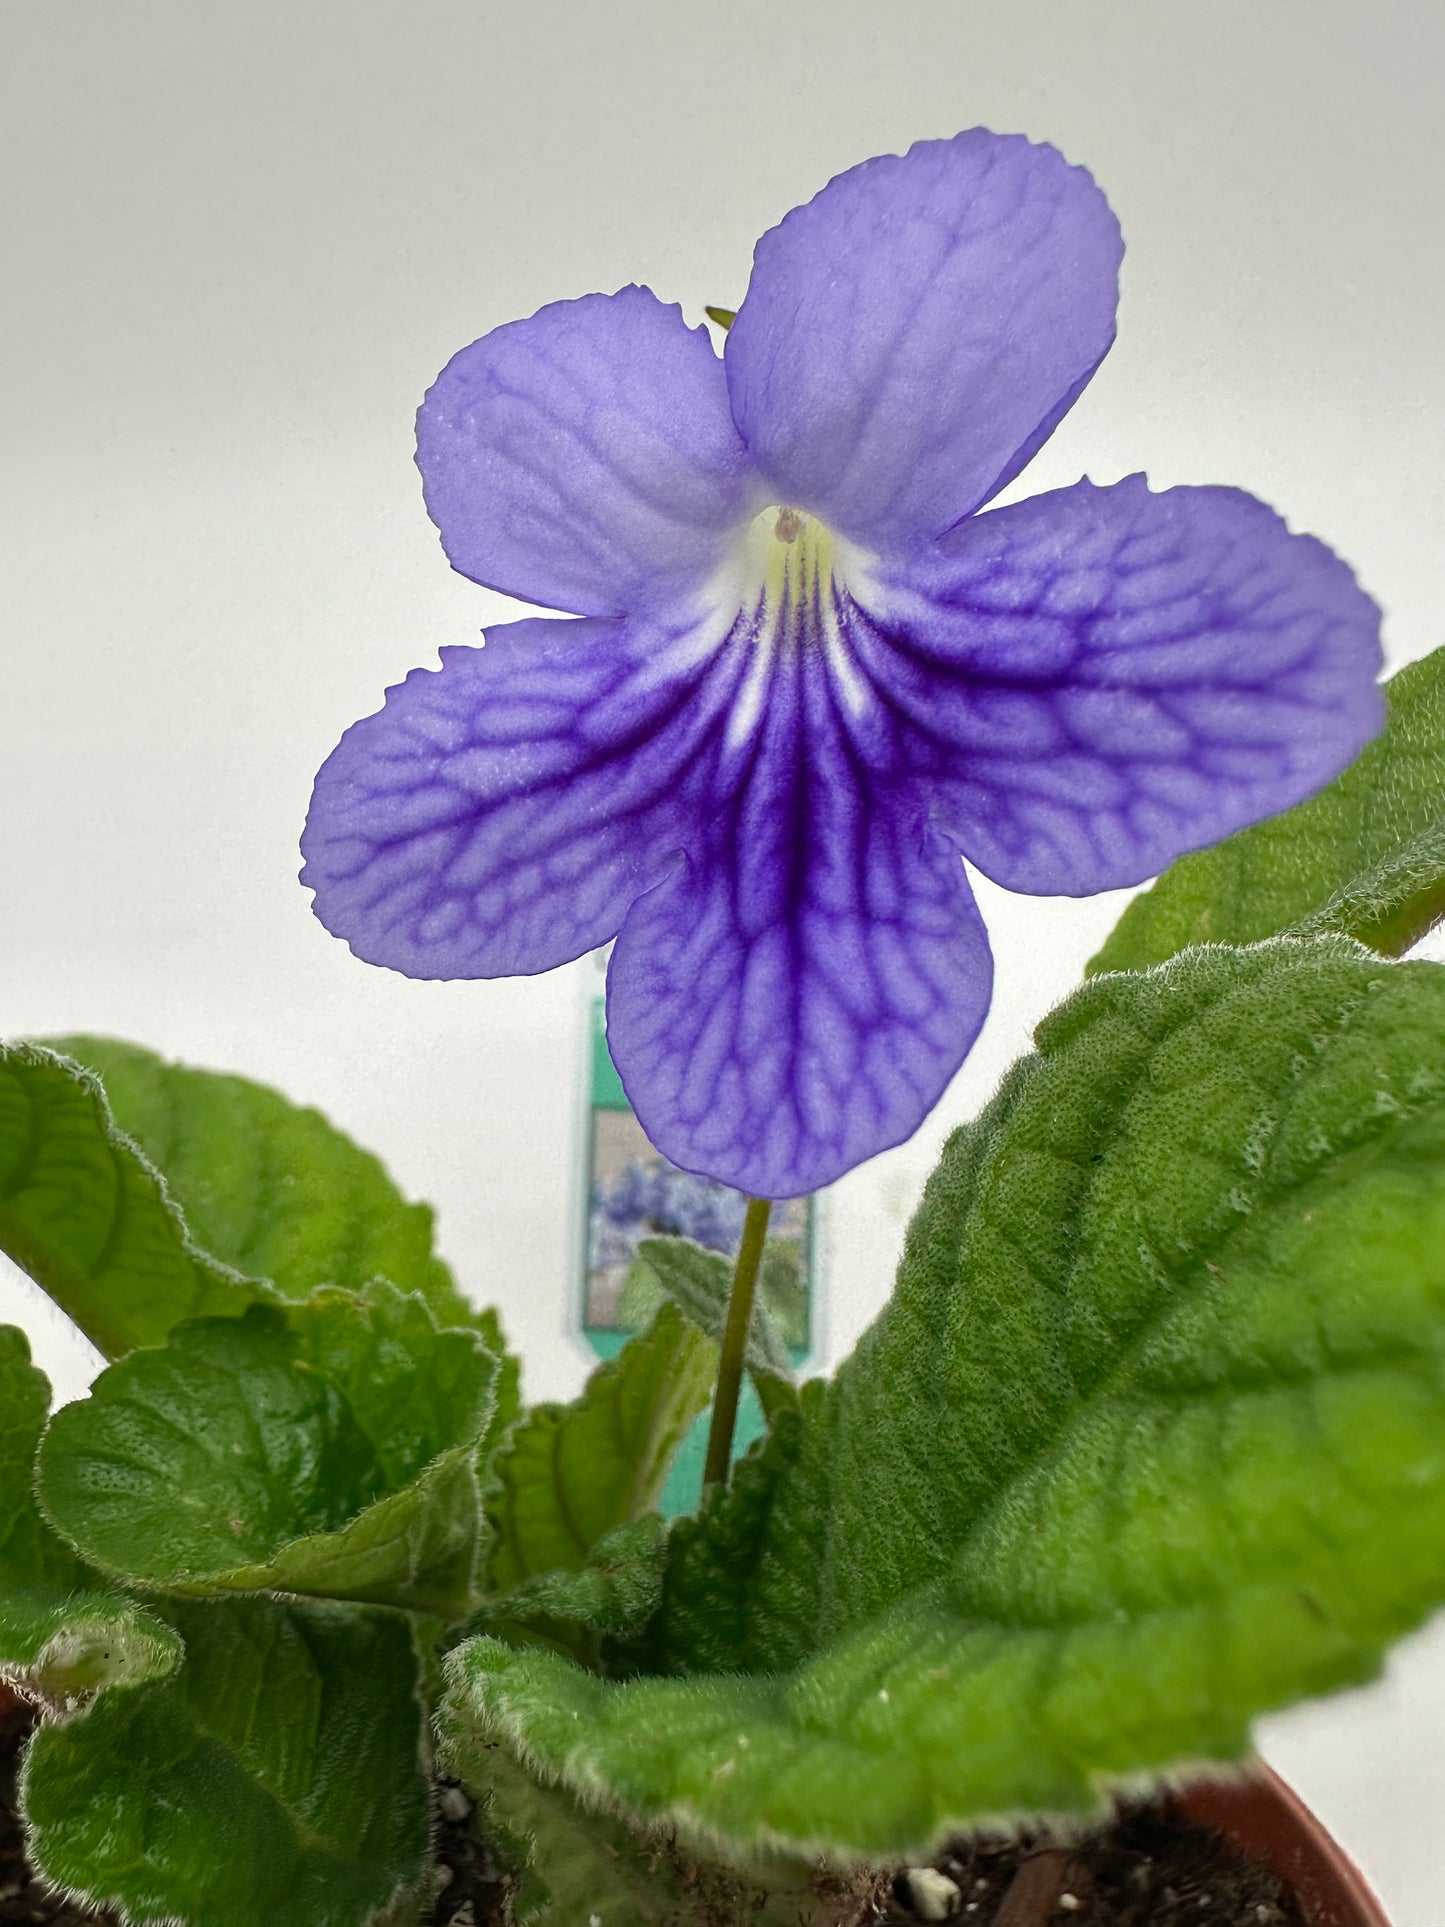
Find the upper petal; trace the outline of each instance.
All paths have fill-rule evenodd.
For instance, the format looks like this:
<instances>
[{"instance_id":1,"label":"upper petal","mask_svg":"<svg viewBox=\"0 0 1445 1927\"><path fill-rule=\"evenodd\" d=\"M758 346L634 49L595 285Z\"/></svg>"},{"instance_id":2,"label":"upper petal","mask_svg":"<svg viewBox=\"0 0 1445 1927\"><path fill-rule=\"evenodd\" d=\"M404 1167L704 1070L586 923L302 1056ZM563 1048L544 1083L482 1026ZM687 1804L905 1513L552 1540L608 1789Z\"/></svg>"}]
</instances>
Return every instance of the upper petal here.
<instances>
[{"instance_id":1,"label":"upper petal","mask_svg":"<svg viewBox=\"0 0 1445 1927\"><path fill-rule=\"evenodd\" d=\"M440 672L417 670L387 694L385 708L349 729L318 775L302 846L317 917L362 958L418 978L465 978L538 973L582 954L613 936L633 899L666 874L688 829L683 780L694 755L694 719L681 689L639 651L625 624L532 618L489 631L484 649L446 648Z\"/></svg>"},{"instance_id":2,"label":"upper petal","mask_svg":"<svg viewBox=\"0 0 1445 1927\"><path fill-rule=\"evenodd\" d=\"M1139 882L1181 855L1299 803L1339 773L1381 727L1379 612L1343 562L1316 539L1292 534L1268 506L1233 488L1177 488L1155 495L1138 476L1106 489L1086 482L977 517L905 561L881 564L865 594L873 623L858 626L855 648L875 694L897 717L911 768L932 787L934 819L984 873L1010 890L1079 896Z\"/></svg>"},{"instance_id":3,"label":"upper petal","mask_svg":"<svg viewBox=\"0 0 1445 1927\"><path fill-rule=\"evenodd\" d=\"M856 539L875 542L941 533L1002 487L1045 438L1078 394L1112 342L1122 242L1116 220L1092 178L1048 147L975 129L948 141L918 143L904 156L875 158L840 175L759 241L747 294L727 339L725 361L734 418L779 499L813 510Z\"/></svg>"},{"instance_id":4,"label":"upper petal","mask_svg":"<svg viewBox=\"0 0 1445 1927\"><path fill-rule=\"evenodd\" d=\"M705 575L716 565L724 532L757 503L749 462L730 413L723 369L704 329L688 330L678 308L633 285L612 296L594 295L546 306L529 319L502 326L453 356L429 391L417 416L418 454L426 503L453 567L481 584L554 608L595 615L619 614Z\"/></svg>"},{"instance_id":5,"label":"upper petal","mask_svg":"<svg viewBox=\"0 0 1445 1927\"><path fill-rule=\"evenodd\" d=\"M697 767L703 789L688 862L633 905L619 935L608 977L608 1040L625 1088L648 1136L673 1162L756 1195L791 1196L814 1190L915 1131L967 1054L989 1007L992 968L987 940L959 858L929 826L916 792L889 775L865 719L849 716L847 691L822 650L783 650L773 663L766 700L743 734L725 731Z\"/></svg>"}]
</instances>

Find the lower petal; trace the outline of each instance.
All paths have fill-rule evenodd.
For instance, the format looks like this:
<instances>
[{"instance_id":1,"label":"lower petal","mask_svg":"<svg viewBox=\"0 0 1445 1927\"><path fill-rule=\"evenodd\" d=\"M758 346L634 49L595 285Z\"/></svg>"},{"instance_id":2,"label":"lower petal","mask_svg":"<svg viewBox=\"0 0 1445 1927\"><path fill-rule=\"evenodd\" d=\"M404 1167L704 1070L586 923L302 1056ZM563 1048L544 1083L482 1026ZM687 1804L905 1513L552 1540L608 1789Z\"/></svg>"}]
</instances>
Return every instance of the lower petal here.
<instances>
[{"instance_id":1,"label":"lower petal","mask_svg":"<svg viewBox=\"0 0 1445 1927\"><path fill-rule=\"evenodd\" d=\"M778 847L763 853L774 874L762 876L719 843L638 900L623 925L608 976L608 1035L618 1071L643 1127L670 1160L756 1195L790 1197L818 1189L873 1154L908 1139L937 1101L976 1037L988 1009L993 971L986 935L959 858L901 798L879 809L845 790L814 806L815 845L807 865L785 866Z\"/></svg>"},{"instance_id":2,"label":"lower petal","mask_svg":"<svg viewBox=\"0 0 1445 1927\"><path fill-rule=\"evenodd\" d=\"M1292 534L1271 508L1238 490L1203 486L1151 493L1141 476L1104 489L1086 482L976 517L903 563L881 564L867 594L872 626L860 629L860 666L905 729L909 765L932 793L934 820L974 864L1002 886L1025 893L1082 895L1141 882L1179 856L1300 803L1344 769L1381 727L1379 612L1344 563L1316 539Z\"/></svg>"},{"instance_id":3,"label":"lower petal","mask_svg":"<svg viewBox=\"0 0 1445 1927\"><path fill-rule=\"evenodd\" d=\"M663 676L627 625L610 621L528 619L490 631L484 649L446 648L440 672L417 670L388 693L384 709L350 728L318 775L302 846L317 917L361 958L417 978L472 978L541 972L583 954L614 935L633 900L668 874L688 823L679 780L693 757L685 689Z\"/></svg>"}]
</instances>

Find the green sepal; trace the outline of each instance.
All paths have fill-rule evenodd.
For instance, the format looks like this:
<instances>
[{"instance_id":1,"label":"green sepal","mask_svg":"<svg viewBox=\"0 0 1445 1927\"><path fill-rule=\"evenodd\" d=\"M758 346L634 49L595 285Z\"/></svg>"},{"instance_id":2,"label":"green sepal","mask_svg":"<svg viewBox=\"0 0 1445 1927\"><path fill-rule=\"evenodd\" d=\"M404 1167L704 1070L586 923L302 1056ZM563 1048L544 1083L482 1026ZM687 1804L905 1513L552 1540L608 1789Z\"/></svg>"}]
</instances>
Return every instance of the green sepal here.
<instances>
[{"instance_id":1,"label":"green sepal","mask_svg":"<svg viewBox=\"0 0 1445 1927\"><path fill-rule=\"evenodd\" d=\"M477 1471L496 1441L496 1388L504 1367L475 1331L439 1330L423 1300L381 1282L358 1294L330 1288L291 1308L254 1306L240 1319L194 1321L176 1328L165 1347L133 1353L100 1375L89 1397L56 1413L40 1450L38 1491L48 1519L86 1558L127 1581L187 1595L274 1590L385 1604L453 1619L468 1613L481 1596L487 1536Z\"/></svg>"},{"instance_id":2,"label":"green sepal","mask_svg":"<svg viewBox=\"0 0 1445 1927\"><path fill-rule=\"evenodd\" d=\"M137 1345L156 1344L181 1319L239 1312L263 1290L197 1247L161 1177L113 1118L97 1078L45 1048L22 1044L0 1047L0 1249L33 1278L104 1353L113 1357Z\"/></svg>"},{"instance_id":3,"label":"green sepal","mask_svg":"<svg viewBox=\"0 0 1445 1927\"><path fill-rule=\"evenodd\" d=\"M1087 967L1089 973L1145 969L1196 943L1249 943L1288 931L1349 934L1383 955L1401 955L1445 915L1445 649L1405 667L1385 685L1387 720L1384 731L1339 778L1299 807L1175 862L1154 885L1131 902L1107 942Z\"/></svg>"},{"instance_id":4,"label":"green sepal","mask_svg":"<svg viewBox=\"0 0 1445 1927\"><path fill-rule=\"evenodd\" d=\"M23 1766L20 1797L31 1859L47 1879L95 1906L111 1906L130 1924L181 1923L183 1927L366 1927L417 1922L430 1895L426 1731L407 1623L401 1616L364 1608L259 1600L202 1603L167 1602L162 1609L185 1646L185 1663L172 1678L101 1696L84 1714L38 1728Z\"/></svg>"},{"instance_id":5,"label":"green sepal","mask_svg":"<svg viewBox=\"0 0 1445 1927\"><path fill-rule=\"evenodd\" d=\"M496 1534L490 1565L492 1591L500 1596L540 1573L581 1571L598 1541L655 1506L676 1448L710 1396L717 1360L717 1346L670 1302L660 1307L649 1333L630 1341L616 1357L597 1367L580 1397L569 1405L545 1404L532 1408L492 1465L497 1488L488 1506Z\"/></svg>"},{"instance_id":6,"label":"green sepal","mask_svg":"<svg viewBox=\"0 0 1445 1927\"><path fill-rule=\"evenodd\" d=\"M688 1676L601 1680L553 1654L476 1638L449 1656L450 1718L615 1814L707 1846L897 1859L962 1828L1095 1813L1111 1788L1246 1753L1255 1715L1374 1674L1386 1646L1445 1600L1445 969L1377 960L1350 940L1333 938L1191 951L1151 974L1098 977L1052 1015L981 1119L952 1136L909 1234L894 1298L829 1387L809 1388L701 1517L674 1527L661 1609L637 1663Z\"/></svg>"},{"instance_id":7,"label":"green sepal","mask_svg":"<svg viewBox=\"0 0 1445 1927\"><path fill-rule=\"evenodd\" d=\"M83 1562L42 1520L33 1498L34 1459L51 1400L48 1380L32 1363L25 1333L0 1324L0 1677L61 1710L108 1686L130 1685L169 1673L180 1660L180 1644L171 1628Z\"/></svg>"},{"instance_id":8,"label":"green sepal","mask_svg":"<svg viewBox=\"0 0 1445 1927\"><path fill-rule=\"evenodd\" d=\"M246 1078L178 1065L132 1043L76 1034L43 1041L100 1077L114 1120L164 1178L197 1246L250 1281L268 1281L287 1300L302 1300L322 1284L360 1289L379 1276L424 1298L442 1325L471 1325L478 1317L433 1249L433 1213L427 1205L405 1201L378 1158L362 1149L313 1108L296 1105L278 1090ZM157 1343L165 1332L152 1331L134 1342Z\"/></svg>"}]
</instances>

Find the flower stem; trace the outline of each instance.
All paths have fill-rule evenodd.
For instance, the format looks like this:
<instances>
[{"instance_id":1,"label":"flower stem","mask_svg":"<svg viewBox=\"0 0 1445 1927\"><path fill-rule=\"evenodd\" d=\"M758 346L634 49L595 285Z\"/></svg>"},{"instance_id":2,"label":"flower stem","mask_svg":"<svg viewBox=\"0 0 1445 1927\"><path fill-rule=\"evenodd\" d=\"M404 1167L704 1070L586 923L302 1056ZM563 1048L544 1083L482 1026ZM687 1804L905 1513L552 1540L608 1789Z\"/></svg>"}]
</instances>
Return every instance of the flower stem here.
<instances>
[{"instance_id":1,"label":"flower stem","mask_svg":"<svg viewBox=\"0 0 1445 1927\"><path fill-rule=\"evenodd\" d=\"M772 1205L771 1200L750 1198L735 1266L717 1380L704 1471L703 1490L727 1484L744 1359L757 1282Z\"/></svg>"}]
</instances>

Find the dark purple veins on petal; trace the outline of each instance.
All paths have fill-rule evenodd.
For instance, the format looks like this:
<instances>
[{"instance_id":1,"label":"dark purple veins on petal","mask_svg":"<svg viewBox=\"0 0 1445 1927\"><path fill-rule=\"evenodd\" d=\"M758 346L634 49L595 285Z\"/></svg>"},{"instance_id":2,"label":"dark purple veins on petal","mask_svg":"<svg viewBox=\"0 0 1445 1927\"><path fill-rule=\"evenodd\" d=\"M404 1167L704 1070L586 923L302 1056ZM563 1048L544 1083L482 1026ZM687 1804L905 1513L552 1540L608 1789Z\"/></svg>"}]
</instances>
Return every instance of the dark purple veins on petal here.
<instances>
[{"instance_id":1,"label":"dark purple veins on petal","mask_svg":"<svg viewBox=\"0 0 1445 1927\"><path fill-rule=\"evenodd\" d=\"M346 737L320 775L304 848L320 917L365 957L422 977L543 971L618 934L608 990L612 1051L643 1126L674 1162L764 1195L812 1190L917 1128L968 1051L988 1008L992 964L958 851L1013 889L1080 894L1141 880L1181 853L1300 800L1338 772L1379 725L1377 614L1339 561L1247 496L1217 488L1152 495L1138 478L1107 490L1085 484L987 515L838 582L825 570L727 618L692 602L627 621L525 622L494 632L483 651L448 651L441 674L416 673Z\"/></svg>"},{"instance_id":2,"label":"dark purple veins on petal","mask_svg":"<svg viewBox=\"0 0 1445 1927\"><path fill-rule=\"evenodd\" d=\"M1234 489L1181 488L1154 495L1137 476L1108 489L1087 482L974 518L940 542L880 570L871 606L879 627L858 631L867 671L880 698L909 723L908 764L930 792L935 822L983 872L1006 887L1027 893L1084 895L1145 880L1178 856L1299 803L1341 771L1380 728L1378 611L1340 560L1315 539L1292 535L1269 507Z\"/></svg>"},{"instance_id":3,"label":"dark purple veins on petal","mask_svg":"<svg viewBox=\"0 0 1445 1927\"><path fill-rule=\"evenodd\" d=\"M378 714L353 727L319 776L303 847L318 916L361 956L423 978L543 971L621 932L608 987L613 1055L645 1129L675 1163L777 1197L811 1190L916 1129L965 1055L988 1009L992 970L985 936L959 858L929 826L922 797L899 761L900 730L849 661L858 612L838 596L831 643L821 623L822 590L774 624L748 610L712 642L661 616L624 623L527 621L493 633L482 651L446 651L442 672L414 672Z\"/></svg>"},{"instance_id":4,"label":"dark purple veins on petal","mask_svg":"<svg viewBox=\"0 0 1445 1927\"><path fill-rule=\"evenodd\" d=\"M388 693L385 708L349 730L318 776L302 847L317 915L362 958L418 978L487 977L541 972L589 951L615 934L630 903L674 865L687 827L685 785L692 748L707 719L686 710L687 685L655 680L636 656L625 625L597 620L571 622L532 618L490 632L484 649L445 649L441 672L417 671Z\"/></svg>"},{"instance_id":5,"label":"dark purple veins on petal","mask_svg":"<svg viewBox=\"0 0 1445 1927\"><path fill-rule=\"evenodd\" d=\"M622 928L609 975L609 1031L614 1057L645 1130L673 1160L756 1194L786 1196L815 1189L918 1128L971 1046L989 1006L992 966L985 934L959 859L929 826L919 795L898 763L899 732L845 657L852 610L844 596L836 606L845 648L828 652L817 607L782 623L764 704L746 735L712 742L702 771L699 820L686 865L638 900ZM737 696L718 713L743 714Z\"/></svg>"}]
</instances>

